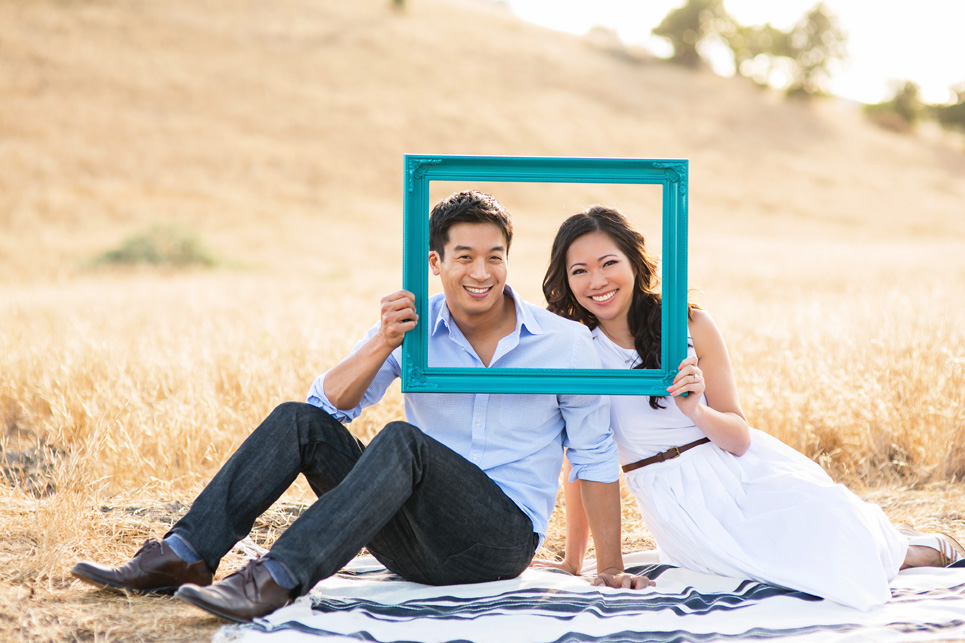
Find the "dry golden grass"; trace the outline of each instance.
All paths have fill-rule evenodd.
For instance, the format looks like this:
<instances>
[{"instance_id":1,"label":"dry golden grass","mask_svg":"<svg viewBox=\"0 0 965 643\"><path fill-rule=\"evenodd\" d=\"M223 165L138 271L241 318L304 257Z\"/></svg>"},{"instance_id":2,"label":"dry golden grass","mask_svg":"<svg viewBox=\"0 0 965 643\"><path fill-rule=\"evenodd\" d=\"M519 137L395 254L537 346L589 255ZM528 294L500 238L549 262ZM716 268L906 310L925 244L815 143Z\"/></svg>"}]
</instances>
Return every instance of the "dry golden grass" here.
<instances>
[{"instance_id":1,"label":"dry golden grass","mask_svg":"<svg viewBox=\"0 0 965 643\"><path fill-rule=\"evenodd\" d=\"M322 305L307 305L312 288L239 275L188 275L183 277L109 276L89 282L9 294L0 317L5 332L2 337L3 374L0 391L7 435L0 442L4 452L27 452L44 458L44 447L53 446L52 471L44 477L57 492L42 498L26 492L37 469L27 469L20 485L3 485L1 587L15 598L0 619L0 640L18 635L26 640L192 640L210 635L217 624L168 599L116 598L81 586L65 573L77 559L118 560L129 555L146 537L162 534L253 427L280 401L303 398L310 379L352 347L358 330L370 323L369 301L329 296ZM367 437L399 412L400 395L393 389L383 405L366 413L354 426ZM290 518L277 505L254 539L267 546ZM312 495L300 484L285 499L302 504ZM220 572L230 571L241 559L229 556Z\"/></svg>"},{"instance_id":2,"label":"dry golden grass","mask_svg":"<svg viewBox=\"0 0 965 643\"><path fill-rule=\"evenodd\" d=\"M378 297L399 287L403 152L681 157L691 159L690 282L728 339L746 413L753 423L813 457L838 479L882 506L891 518L965 537L965 410L965 305L959 291L965 280L965 157L956 140L896 136L865 124L853 105L790 103L738 81L685 72L520 23L499 7L469 0L423 0L398 13L381 0L344 3L150 0L7 0L0 4L0 288L0 450L26 458L0 486L0 640L205 640L219 623L171 599L112 596L75 583L66 571L78 560L124 561L147 536L159 536L257 423L280 401L303 398L312 379L342 356L375 318ZM622 207L649 231L652 196L604 186L556 189L506 185L497 194L517 216L510 283L536 302L552 229L568 214L599 200ZM195 232L224 262L212 270L90 268L91 259L160 222ZM297 485L256 529L254 540L267 546L311 493ZM352 426L365 439L402 411L396 389ZM653 545L630 499L624 499L626 549ZM557 512L542 555L559 554L564 540Z\"/></svg>"}]
</instances>

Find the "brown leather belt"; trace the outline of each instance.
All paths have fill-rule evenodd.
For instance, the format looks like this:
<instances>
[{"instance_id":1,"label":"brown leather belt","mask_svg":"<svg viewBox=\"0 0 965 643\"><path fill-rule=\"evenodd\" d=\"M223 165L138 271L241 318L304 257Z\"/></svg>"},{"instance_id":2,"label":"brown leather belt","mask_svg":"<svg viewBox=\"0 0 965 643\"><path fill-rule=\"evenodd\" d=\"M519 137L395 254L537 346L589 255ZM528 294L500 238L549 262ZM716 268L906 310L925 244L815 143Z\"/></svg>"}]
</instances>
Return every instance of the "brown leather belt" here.
<instances>
[{"instance_id":1,"label":"brown leather belt","mask_svg":"<svg viewBox=\"0 0 965 643\"><path fill-rule=\"evenodd\" d=\"M684 452L690 449L705 443L710 442L709 438L705 437L679 447L673 447L668 450L630 464L623 465L622 470L626 473L648 465L661 462L679 457Z\"/></svg>"}]
</instances>

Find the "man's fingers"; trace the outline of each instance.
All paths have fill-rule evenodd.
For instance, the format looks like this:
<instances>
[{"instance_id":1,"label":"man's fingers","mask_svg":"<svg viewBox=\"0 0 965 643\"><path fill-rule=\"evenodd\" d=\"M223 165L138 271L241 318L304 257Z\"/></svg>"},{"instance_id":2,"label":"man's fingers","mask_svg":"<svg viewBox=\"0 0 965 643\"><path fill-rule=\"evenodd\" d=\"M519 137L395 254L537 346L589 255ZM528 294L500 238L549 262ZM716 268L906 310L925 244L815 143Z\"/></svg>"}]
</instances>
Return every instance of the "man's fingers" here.
<instances>
[{"instance_id":1,"label":"man's fingers","mask_svg":"<svg viewBox=\"0 0 965 643\"><path fill-rule=\"evenodd\" d=\"M413 302L406 300L398 300L400 301L383 302L381 309L382 316L389 314L406 313L414 314L416 309Z\"/></svg>"},{"instance_id":2,"label":"man's fingers","mask_svg":"<svg viewBox=\"0 0 965 643\"><path fill-rule=\"evenodd\" d=\"M382 304L379 333L390 346L395 347L401 344L406 333L414 329L419 321L413 303L406 297L388 301L392 295L382 299Z\"/></svg>"},{"instance_id":3,"label":"man's fingers","mask_svg":"<svg viewBox=\"0 0 965 643\"><path fill-rule=\"evenodd\" d=\"M382 313L381 318L383 325L388 325L396 323L400 323L413 322L417 320L418 316L414 307L406 307L401 309L389 310L382 309Z\"/></svg>"},{"instance_id":4,"label":"man's fingers","mask_svg":"<svg viewBox=\"0 0 965 643\"><path fill-rule=\"evenodd\" d=\"M382 302L392 301L399 300L405 300L414 301L414 294L408 291L404 290L400 290L383 297Z\"/></svg>"},{"instance_id":5,"label":"man's fingers","mask_svg":"<svg viewBox=\"0 0 965 643\"><path fill-rule=\"evenodd\" d=\"M382 325L385 331L392 333L397 332L403 333L407 332L415 327L418 321L418 319L413 312L411 318L402 318L391 316L385 316L382 320Z\"/></svg>"},{"instance_id":6,"label":"man's fingers","mask_svg":"<svg viewBox=\"0 0 965 643\"><path fill-rule=\"evenodd\" d=\"M405 330L410 330L416 326L418 319L414 312L408 317L396 320L394 323L396 323Z\"/></svg>"},{"instance_id":7,"label":"man's fingers","mask_svg":"<svg viewBox=\"0 0 965 643\"><path fill-rule=\"evenodd\" d=\"M415 304L414 295L406 291L398 291L382 298L380 303L383 316L387 313L394 311L403 311L408 310L415 311Z\"/></svg>"}]
</instances>

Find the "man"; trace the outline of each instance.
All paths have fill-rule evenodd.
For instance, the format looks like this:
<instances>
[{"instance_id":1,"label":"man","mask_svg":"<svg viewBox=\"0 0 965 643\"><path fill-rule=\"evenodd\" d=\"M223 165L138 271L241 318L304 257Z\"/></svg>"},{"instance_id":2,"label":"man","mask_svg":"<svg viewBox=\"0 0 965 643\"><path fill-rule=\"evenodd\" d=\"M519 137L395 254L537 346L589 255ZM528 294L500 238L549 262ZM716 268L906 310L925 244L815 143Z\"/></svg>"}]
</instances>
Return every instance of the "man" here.
<instances>
[{"instance_id":1,"label":"man","mask_svg":"<svg viewBox=\"0 0 965 643\"><path fill-rule=\"evenodd\" d=\"M482 582L515 577L527 567L542 539L554 504L564 447L581 488L597 549L600 573L593 583L629 587L647 587L647 579L624 574L619 539L620 509L616 451L609 432L607 403L598 396L453 394L406 394L406 422L391 422L365 446L342 425L381 399L390 383L400 375L401 340L418 323L413 294L401 290L382 299L381 318L349 356L313 383L306 404L283 403L248 437L162 541L148 541L129 563L112 568L82 561L71 572L94 585L142 591L175 591L178 597L227 620L244 621L270 613L338 571L364 547L390 570L412 581L435 585ZM453 194L435 206L430 217L429 267L440 279L445 293L431 298L427 312L429 365L454 367L595 368L600 366L586 328L521 301L505 283L512 228L507 211L490 195L472 191ZM211 586L212 577L223 555L249 533L254 522L290 485L301 472L319 497L276 541L268 554Z\"/></svg>"}]
</instances>

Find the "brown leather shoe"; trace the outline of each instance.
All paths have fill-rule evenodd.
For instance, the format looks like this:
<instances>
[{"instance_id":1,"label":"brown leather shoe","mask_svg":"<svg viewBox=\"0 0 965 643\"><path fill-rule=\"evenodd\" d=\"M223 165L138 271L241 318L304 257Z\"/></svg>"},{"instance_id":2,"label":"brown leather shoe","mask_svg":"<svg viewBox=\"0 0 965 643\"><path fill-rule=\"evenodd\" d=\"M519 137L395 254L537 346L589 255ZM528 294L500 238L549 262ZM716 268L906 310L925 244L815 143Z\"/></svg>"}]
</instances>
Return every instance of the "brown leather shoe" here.
<instances>
[{"instance_id":1,"label":"brown leather shoe","mask_svg":"<svg viewBox=\"0 0 965 643\"><path fill-rule=\"evenodd\" d=\"M264 616L292 602L295 591L281 587L274 580L264 563L264 557L250 562L244 567L208 588L192 585L183 585L174 595L179 598L224 619L239 622L248 622L258 617Z\"/></svg>"},{"instance_id":2,"label":"brown leather shoe","mask_svg":"<svg viewBox=\"0 0 965 643\"><path fill-rule=\"evenodd\" d=\"M129 562L117 567L109 567L90 562L79 562L71 569L71 573L81 581L101 587L143 592L171 593L185 583L193 583L199 585L211 585L213 574L204 561L188 563L176 555L165 542L149 538Z\"/></svg>"}]
</instances>

